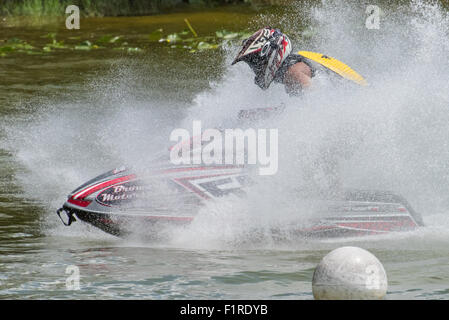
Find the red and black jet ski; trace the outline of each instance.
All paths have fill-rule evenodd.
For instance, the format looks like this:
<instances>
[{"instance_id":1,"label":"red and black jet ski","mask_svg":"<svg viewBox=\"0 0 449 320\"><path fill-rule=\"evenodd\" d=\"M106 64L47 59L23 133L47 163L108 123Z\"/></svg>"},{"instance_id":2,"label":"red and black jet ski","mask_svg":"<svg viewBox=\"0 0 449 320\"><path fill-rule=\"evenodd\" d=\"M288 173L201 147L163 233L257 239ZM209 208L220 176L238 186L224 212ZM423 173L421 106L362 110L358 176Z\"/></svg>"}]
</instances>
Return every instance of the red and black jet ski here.
<instances>
[{"instance_id":1,"label":"red and black jet ski","mask_svg":"<svg viewBox=\"0 0 449 320\"><path fill-rule=\"evenodd\" d=\"M125 167L109 171L87 182L76 189L69 195L67 200L57 213L65 225L70 225L77 220L81 220L111 234L119 236L127 235L137 230L149 236L156 236L164 226L176 226L188 224L194 219L198 209L206 202L232 194L244 198L246 188L251 187L251 179L244 166L227 165L199 166L168 166L151 169L139 174ZM340 198L327 202L327 215L320 215L309 227L290 230L300 235L315 237L341 237L382 234L392 232L413 230L423 225L420 215L414 211L404 198L390 192L355 190L348 190L343 193Z\"/></svg>"}]
</instances>

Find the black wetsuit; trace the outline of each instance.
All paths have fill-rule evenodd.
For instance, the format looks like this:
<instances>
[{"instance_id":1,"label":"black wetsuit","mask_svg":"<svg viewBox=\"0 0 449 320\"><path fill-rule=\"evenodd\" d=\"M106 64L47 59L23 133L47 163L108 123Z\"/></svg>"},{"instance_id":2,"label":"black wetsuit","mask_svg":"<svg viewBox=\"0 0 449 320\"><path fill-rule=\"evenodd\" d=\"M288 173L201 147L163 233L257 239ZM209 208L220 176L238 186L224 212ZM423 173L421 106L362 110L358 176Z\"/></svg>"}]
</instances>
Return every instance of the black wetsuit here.
<instances>
[{"instance_id":1,"label":"black wetsuit","mask_svg":"<svg viewBox=\"0 0 449 320\"><path fill-rule=\"evenodd\" d=\"M316 69L311 63L308 59L298 54L290 54L284 61L278 71L277 71L273 80L276 82L280 83L284 83L284 81L285 75L290 67L297 63L302 62L309 66L311 70L311 77L314 77L316 70ZM297 90L293 90L296 92L288 92L291 94L300 94L302 89L300 85L298 84Z\"/></svg>"}]
</instances>

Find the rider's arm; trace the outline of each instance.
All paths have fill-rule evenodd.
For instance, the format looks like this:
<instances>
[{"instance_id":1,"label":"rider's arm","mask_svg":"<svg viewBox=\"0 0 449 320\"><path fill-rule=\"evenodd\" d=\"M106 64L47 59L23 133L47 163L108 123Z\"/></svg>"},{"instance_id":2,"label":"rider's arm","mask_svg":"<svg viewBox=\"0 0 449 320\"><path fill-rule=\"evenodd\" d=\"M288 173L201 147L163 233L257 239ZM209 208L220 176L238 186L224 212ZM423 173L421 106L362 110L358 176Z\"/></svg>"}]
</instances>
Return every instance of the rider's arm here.
<instances>
[{"instance_id":1,"label":"rider's arm","mask_svg":"<svg viewBox=\"0 0 449 320\"><path fill-rule=\"evenodd\" d=\"M291 66L286 73L284 79L284 85L286 86L287 92L292 93L296 92L301 91L302 88L306 88L310 87L311 83L312 72L309 66L303 62L299 62Z\"/></svg>"}]
</instances>

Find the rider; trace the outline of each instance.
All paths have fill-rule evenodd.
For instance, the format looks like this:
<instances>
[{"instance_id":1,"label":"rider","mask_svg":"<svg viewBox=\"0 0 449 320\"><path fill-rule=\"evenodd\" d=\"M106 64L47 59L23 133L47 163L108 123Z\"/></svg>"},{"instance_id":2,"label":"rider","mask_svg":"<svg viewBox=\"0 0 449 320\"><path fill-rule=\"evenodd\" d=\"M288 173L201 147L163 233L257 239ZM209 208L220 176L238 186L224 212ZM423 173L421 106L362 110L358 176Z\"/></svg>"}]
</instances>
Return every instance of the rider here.
<instances>
[{"instance_id":1,"label":"rider","mask_svg":"<svg viewBox=\"0 0 449 320\"><path fill-rule=\"evenodd\" d=\"M232 65L240 61L245 61L255 73L255 83L265 91L273 81L284 84L287 93L291 95L296 95L301 93L303 88L309 87L311 83L311 78L315 75L315 70L311 63L304 57L300 55L291 53L292 48L290 39L278 29L274 29L270 27L266 27L259 30L242 43L243 47L232 63Z\"/></svg>"}]
</instances>

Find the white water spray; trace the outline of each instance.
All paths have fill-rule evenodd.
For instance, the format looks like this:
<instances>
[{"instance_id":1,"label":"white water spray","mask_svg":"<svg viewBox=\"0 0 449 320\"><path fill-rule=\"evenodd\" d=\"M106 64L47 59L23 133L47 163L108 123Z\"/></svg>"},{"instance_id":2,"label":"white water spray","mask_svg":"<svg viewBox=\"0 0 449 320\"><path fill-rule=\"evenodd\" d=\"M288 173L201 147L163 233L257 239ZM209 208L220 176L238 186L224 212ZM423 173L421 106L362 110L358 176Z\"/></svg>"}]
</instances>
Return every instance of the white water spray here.
<instances>
[{"instance_id":1,"label":"white water spray","mask_svg":"<svg viewBox=\"0 0 449 320\"><path fill-rule=\"evenodd\" d=\"M223 243L244 241L252 229L267 230L298 217L308 218L314 207L313 198L332 194L343 188L386 189L402 194L425 217L438 213L444 216L449 208L448 186L449 140L449 84L446 79L449 72L449 17L443 9L426 1L413 1L407 6L384 8L379 31L365 28L365 7L356 1L324 1L321 5L292 13L299 18L306 16L315 32L309 39L294 39L295 48L323 52L344 61L367 78L370 87L359 88L343 83L335 86L323 76L318 76L313 89L298 98L290 98L280 85L274 84L266 92L254 85L252 72L243 63L227 67L221 81L211 83L211 89L197 94L192 105L160 99L148 99L149 93L142 97L128 84L136 80L135 68L123 67L106 83L94 83L90 89L96 100L77 99L72 103L50 102L27 122L13 121L6 126L7 141L3 143L23 169L15 175L26 196L37 199L49 205L49 220L56 219L53 212L65 199L67 193L91 177L123 163L132 163L143 168L160 150L164 150L170 131L178 127L190 128L193 120L201 120L205 127L235 128L241 125L235 118L240 109L286 105L285 113L274 119L247 124L254 127L279 129L279 172L268 181L259 176L259 184L250 190L247 199L226 198L202 209L194 224L176 234L172 242L182 245L218 246ZM296 19L284 19L276 27L294 29ZM231 48L225 60L228 65L237 48Z\"/></svg>"}]
</instances>

